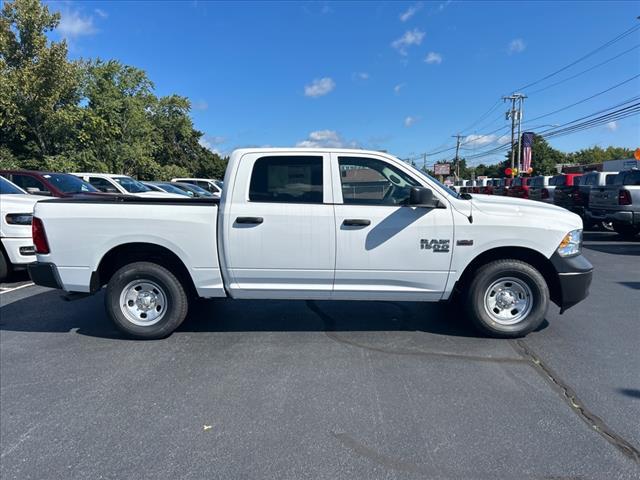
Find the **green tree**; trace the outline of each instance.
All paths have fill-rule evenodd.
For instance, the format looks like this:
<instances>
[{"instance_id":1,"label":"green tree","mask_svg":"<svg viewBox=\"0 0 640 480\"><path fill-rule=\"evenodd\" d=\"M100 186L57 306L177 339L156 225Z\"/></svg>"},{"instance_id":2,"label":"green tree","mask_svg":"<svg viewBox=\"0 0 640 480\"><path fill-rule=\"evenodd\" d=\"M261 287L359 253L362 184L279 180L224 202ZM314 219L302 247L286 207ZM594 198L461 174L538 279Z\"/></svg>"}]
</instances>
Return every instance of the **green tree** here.
<instances>
[{"instance_id":1,"label":"green tree","mask_svg":"<svg viewBox=\"0 0 640 480\"><path fill-rule=\"evenodd\" d=\"M148 176L159 170L159 166L152 156L157 146L154 127L150 113L156 101L152 92L153 84L142 70L122 64L114 60L105 61L95 60L84 64L83 98L86 103L83 114L86 135L81 139L77 149L84 148L88 150L87 155L102 170L119 173Z\"/></svg>"},{"instance_id":2,"label":"green tree","mask_svg":"<svg viewBox=\"0 0 640 480\"><path fill-rule=\"evenodd\" d=\"M78 105L79 97L79 64L67 61L67 46L64 41L58 42L49 41L46 34L58 25L60 17L58 13L50 13L48 8L37 0L15 0L5 2L0 13L0 107L0 137L2 145L10 150L13 156L26 166L36 165L49 155L56 155L65 151L81 113Z\"/></svg>"},{"instance_id":3,"label":"green tree","mask_svg":"<svg viewBox=\"0 0 640 480\"><path fill-rule=\"evenodd\" d=\"M596 163L601 163L605 161L612 160L632 158L633 156L633 150L626 148L609 146L605 149L598 146L595 146L590 148L571 153L566 157L568 162L582 165Z\"/></svg>"}]
</instances>

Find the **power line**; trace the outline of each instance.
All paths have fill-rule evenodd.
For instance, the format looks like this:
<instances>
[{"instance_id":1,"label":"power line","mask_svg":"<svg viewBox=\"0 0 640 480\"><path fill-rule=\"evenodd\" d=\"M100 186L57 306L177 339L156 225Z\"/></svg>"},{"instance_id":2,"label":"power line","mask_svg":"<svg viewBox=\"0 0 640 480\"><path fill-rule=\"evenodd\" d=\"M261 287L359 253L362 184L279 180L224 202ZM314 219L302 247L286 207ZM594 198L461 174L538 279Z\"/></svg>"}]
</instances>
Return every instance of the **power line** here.
<instances>
[{"instance_id":1,"label":"power line","mask_svg":"<svg viewBox=\"0 0 640 480\"><path fill-rule=\"evenodd\" d=\"M549 85L533 91L528 93L531 95L541 92L558 85L566 82L591 71L612 61L640 47L640 44L638 44L626 50L617 55L606 60L591 67L576 74Z\"/></svg>"},{"instance_id":2,"label":"power line","mask_svg":"<svg viewBox=\"0 0 640 480\"><path fill-rule=\"evenodd\" d=\"M592 56L602 50L640 29L640 25L635 25L615 37L604 44L584 55L576 60L553 72L533 82L527 84L516 89L515 91L523 91L530 87L540 83L566 70L580 62Z\"/></svg>"},{"instance_id":3,"label":"power line","mask_svg":"<svg viewBox=\"0 0 640 480\"><path fill-rule=\"evenodd\" d=\"M536 132L536 135L546 138L558 137L589 129L615 120L619 120L636 115L640 114L640 95L621 103L579 118L553 128L540 132ZM467 156L464 159L477 159L496 154L509 149L510 145L506 144Z\"/></svg>"},{"instance_id":4,"label":"power line","mask_svg":"<svg viewBox=\"0 0 640 480\"><path fill-rule=\"evenodd\" d=\"M541 119L568 109L585 102L612 90L632 81L640 76L640 73L623 81L604 90L571 104L556 110L539 116L528 120L524 124L529 123Z\"/></svg>"},{"instance_id":5,"label":"power line","mask_svg":"<svg viewBox=\"0 0 640 480\"><path fill-rule=\"evenodd\" d=\"M535 81L529 83L513 91L521 91L538 84L564 71L594 55L600 51L616 43L640 29L640 25L635 25L608 41L574 61L551 73ZM538 93L575 78L612 61L627 53L639 47L640 45L635 46L619 54L576 74L537 90L531 93ZM499 99L490 109L468 127L460 131L460 133L470 130L493 112L499 104ZM606 90L593 96L553 112L535 118L525 123L554 114L589 100L610 90ZM450 147L432 152L428 152L429 155L435 155L454 150L456 146L448 146ZM508 126L503 126L483 135L487 136L510 127ZM497 117L482 128L485 128L495 122L501 117ZM627 82L626 81L620 84L610 88L615 88ZM470 141L460 143L463 145ZM632 77L630 81L638 77Z\"/></svg>"}]
</instances>

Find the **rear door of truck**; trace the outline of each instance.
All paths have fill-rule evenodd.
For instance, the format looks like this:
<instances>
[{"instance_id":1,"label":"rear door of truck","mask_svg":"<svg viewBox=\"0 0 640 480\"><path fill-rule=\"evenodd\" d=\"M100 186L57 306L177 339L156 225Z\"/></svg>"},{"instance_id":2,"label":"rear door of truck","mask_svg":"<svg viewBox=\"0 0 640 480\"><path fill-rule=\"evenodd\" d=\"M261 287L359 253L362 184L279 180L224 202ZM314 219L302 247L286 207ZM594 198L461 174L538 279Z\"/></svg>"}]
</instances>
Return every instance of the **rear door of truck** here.
<instances>
[{"instance_id":1,"label":"rear door of truck","mask_svg":"<svg viewBox=\"0 0 640 480\"><path fill-rule=\"evenodd\" d=\"M240 159L232 191L227 192L228 212L224 211L224 260L228 274L228 291L234 298L308 298L325 299L330 297L333 286L336 249L336 239L329 153L300 153L285 151L281 153L247 153Z\"/></svg>"}]
</instances>

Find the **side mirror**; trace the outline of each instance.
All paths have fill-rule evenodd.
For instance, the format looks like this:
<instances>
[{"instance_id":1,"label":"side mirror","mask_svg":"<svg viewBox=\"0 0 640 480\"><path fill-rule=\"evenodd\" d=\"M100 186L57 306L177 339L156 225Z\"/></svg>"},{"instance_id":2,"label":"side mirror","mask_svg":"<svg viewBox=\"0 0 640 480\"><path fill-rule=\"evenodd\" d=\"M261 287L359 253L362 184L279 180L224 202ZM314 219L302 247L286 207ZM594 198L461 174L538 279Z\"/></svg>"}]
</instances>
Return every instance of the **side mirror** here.
<instances>
[{"instance_id":1,"label":"side mirror","mask_svg":"<svg viewBox=\"0 0 640 480\"><path fill-rule=\"evenodd\" d=\"M411 187L409 201L409 206L429 208L436 208L438 205L438 200L433 197L433 193L431 189L424 187Z\"/></svg>"}]
</instances>

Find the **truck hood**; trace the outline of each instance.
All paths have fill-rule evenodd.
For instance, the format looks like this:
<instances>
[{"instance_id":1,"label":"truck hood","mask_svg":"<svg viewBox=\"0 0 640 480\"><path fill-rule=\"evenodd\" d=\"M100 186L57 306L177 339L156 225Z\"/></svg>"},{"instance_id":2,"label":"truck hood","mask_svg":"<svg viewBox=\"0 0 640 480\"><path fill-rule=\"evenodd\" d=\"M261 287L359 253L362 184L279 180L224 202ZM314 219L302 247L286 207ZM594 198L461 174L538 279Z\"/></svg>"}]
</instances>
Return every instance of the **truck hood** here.
<instances>
[{"instance_id":1,"label":"truck hood","mask_svg":"<svg viewBox=\"0 0 640 480\"><path fill-rule=\"evenodd\" d=\"M551 204L521 198L473 194L472 199L465 202L470 204L466 209L460 201L456 209L466 215L480 213L490 217L500 218L502 222L507 222L512 225L520 225L524 227L538 227L549 230L554 230L558 229L567 230L582 228L582 221L579 216L561 207Z\"/></svg>"},{"instance_id":2,"label":"truck hood","mask_svg":"<svg viewBox=\"0 0 640 480\"><path fill-rule=\"evenodd\" d=\"M4 194L0 196L0 209L3 214L14 213L26 213L33 212L33 207L37 201L51 197L41 197L29 194Z\"/></svg>"}]
</instances>

